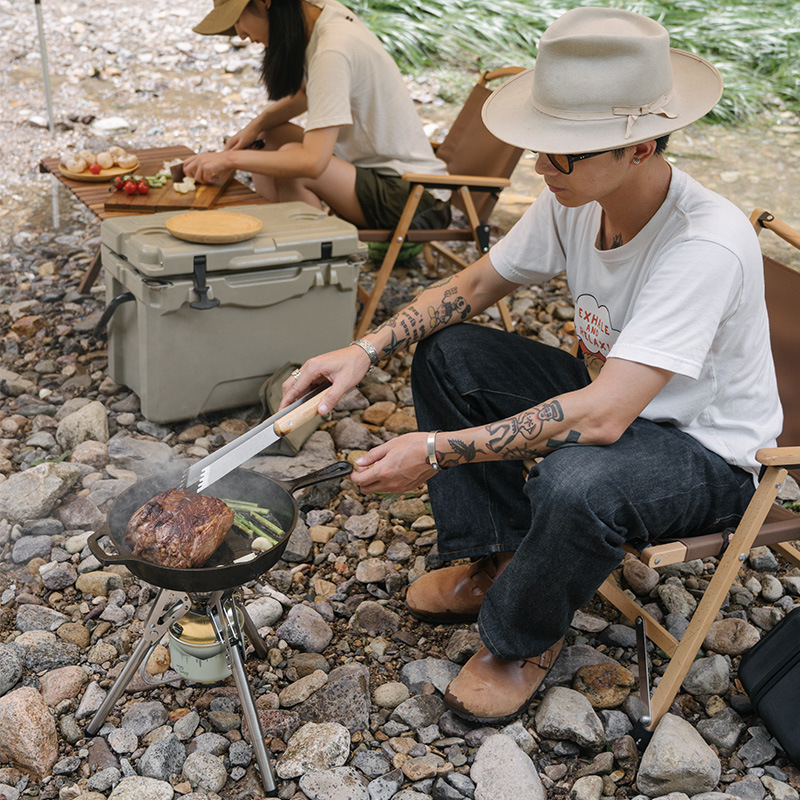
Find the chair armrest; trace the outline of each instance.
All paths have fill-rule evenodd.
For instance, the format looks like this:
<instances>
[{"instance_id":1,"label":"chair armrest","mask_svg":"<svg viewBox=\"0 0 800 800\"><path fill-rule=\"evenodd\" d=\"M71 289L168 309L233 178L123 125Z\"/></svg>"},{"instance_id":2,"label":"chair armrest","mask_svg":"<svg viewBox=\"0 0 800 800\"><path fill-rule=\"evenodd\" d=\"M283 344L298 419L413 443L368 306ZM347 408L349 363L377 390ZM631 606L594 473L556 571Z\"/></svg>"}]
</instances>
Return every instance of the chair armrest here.
<instances>
[{"instance_id":1,"label":"chair armrest","mask_svg":"<svg viewBox=\"0 0 800 800\"><path fill-rule=\"evenodd\" d=\"M509 178L464 175L443 175L406 173L401 176L404 180L417 184L421 184L428 188L434 188L457 189L464 186L470 189L482 190L507 188L511 182Z\"/></svg>"},{"instance_id":2,"label":"chair armrest","mask_svg":"<svg viewBox=\"0 0 800 800\"><path fill-rule=\"evenodd\" d=\"M796 468L800 467L800 447L777 447L775 448L763 448L757 451L756 455L756 459L762 464L769 467L779 467Z\"/></svg>"}]
</instances>

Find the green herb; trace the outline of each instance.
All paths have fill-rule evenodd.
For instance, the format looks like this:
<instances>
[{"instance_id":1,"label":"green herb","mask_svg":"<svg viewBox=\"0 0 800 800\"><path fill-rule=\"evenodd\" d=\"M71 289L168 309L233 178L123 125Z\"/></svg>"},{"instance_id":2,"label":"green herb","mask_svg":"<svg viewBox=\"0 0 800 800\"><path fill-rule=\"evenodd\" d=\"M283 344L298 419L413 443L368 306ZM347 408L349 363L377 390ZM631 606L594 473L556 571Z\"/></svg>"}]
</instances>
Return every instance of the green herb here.
<instances>
[{"instance_id":1,"label":"green herb","mask_svg":"<svg viewBox=\"0 0 800 800\"><path fill-rule=\"evenodd\" d=\"M53 463L57 464L62 462L71 455L72 451L71 449L66 451L60 455L56 457L46 457L32 462L31 466L37 466L44 463Z\"/></svg>"}]
</instances>

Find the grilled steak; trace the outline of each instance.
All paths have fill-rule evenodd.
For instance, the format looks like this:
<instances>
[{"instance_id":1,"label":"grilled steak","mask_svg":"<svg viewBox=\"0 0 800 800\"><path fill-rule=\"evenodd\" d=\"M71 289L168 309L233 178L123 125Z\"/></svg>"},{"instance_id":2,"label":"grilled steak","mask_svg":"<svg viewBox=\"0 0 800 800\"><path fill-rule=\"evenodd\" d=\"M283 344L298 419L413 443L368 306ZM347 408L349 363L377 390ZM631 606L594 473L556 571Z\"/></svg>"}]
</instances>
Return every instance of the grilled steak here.
<instances>
[{"instance_id":1,"label":"grilled steak","mask_svg":"<svg viewBox=\"0 0 800 800\"><path fill-rule=\"evenodd\" d=\"M233 522L234 512L220 499L181 490L173 489L154 496L133 514L126 529L125 542L131 547L133 555L164 567L190 568L202 565L223 541Z\"/></svg>"}]
</instances>

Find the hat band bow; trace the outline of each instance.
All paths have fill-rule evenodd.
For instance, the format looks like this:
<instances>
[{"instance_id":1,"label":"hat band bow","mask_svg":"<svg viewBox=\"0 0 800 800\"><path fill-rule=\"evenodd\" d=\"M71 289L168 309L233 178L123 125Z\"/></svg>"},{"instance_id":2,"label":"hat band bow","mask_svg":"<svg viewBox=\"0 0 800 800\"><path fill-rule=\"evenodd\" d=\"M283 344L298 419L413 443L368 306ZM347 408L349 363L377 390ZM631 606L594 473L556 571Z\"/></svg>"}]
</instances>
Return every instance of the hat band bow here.
<instances>
[{"instance_id":1,"label":"hat band bow","mask_svg":"<svg viewBox=\"0 0 800 800\"><path fill-rule=\"evenodd\" d=\"M625 139L631 138L633 126L640 117L651 114L673 119L677 117L676 113L667 111L663 106L672 98L672 91L670 91L650 103L636 107L615 106L612 110L613 116L627 116L627 122Z\"/></svg>"},{"instance_id":2,"label":"hat band bow","mask_svg":"<svg viewBox=\"0 0 800 800\"><path fill-rule=\"evenodd\" d=\"M677 117L677 114L666 110L663 106L672 99L673 93L672 90L649 103L644 105L635 107L615 106L611 108L611 116L627 116L627 122L625 139L631 138L633 126L638 119L642 116L653 114L672 119ZM609 119L609 112L597 111L582 112L578 111L571 111L561 108L556 108L548 106L531 98L532 105L540 112L556 118L574 120L594 120Z\"/></svg>"}]
</instances>

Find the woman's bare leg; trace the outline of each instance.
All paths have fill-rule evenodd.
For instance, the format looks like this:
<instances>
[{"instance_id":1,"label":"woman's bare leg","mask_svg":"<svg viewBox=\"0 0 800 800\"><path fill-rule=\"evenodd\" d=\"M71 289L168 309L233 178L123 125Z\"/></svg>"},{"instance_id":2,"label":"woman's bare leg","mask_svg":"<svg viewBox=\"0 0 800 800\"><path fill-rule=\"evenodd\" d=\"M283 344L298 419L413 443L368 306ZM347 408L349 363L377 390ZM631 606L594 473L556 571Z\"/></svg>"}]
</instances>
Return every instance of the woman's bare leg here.
<instances>
[{"instance_id":1,"label":"woman's bare leg","mask_svg":"<svg viewBox=\"0 0 800 800\"><path fill-rule=\"evenodd\" d=\"M278 150L285 146L295 143L302 143L304 132L301 127L292 123L286 123L270 130L262 137L267 150ZM273 177L259 174L252 174L255 190L267 200L273 202L279 202L278 191Z\"/></svg>"},{"instance_id":2,"label":"woman's bare leg","mask_svg":"<svg viewBox=\"0 0 800 800\"><path fill-rule=\"evenodd\" d=\"M333 155L328 166L318 179L302 178L275 180L279 200L283 202L294 201L301 201L322 209L322 202L326 203L335 213L360 227L366 227L367 223L356 194L356 168L351 164ZM288 144L282 150L298 145Z\"/></svg>"},{"instance_id":3,"label":"woman's bare leg","mask_svg":"<svg viewBox=\"0 0 800 800\"><path fill-rule=\"evenodd\" d=\"M323 201L338 215L361 227L366 227L367 223L356 194L356 168L351 164L333 155L327 168L318 179L296 178L277 179L270 176L253 174L253 180L256 190L266 199L273 202L301 201L318 208L322 208ZM263 137L268 150L288 149L301 146L304 130L293 123L286 123L267 132Z\"/></svg>"}]
</instances>

